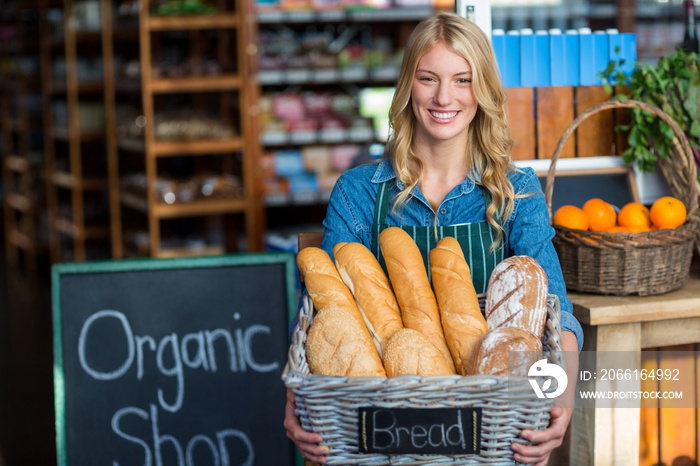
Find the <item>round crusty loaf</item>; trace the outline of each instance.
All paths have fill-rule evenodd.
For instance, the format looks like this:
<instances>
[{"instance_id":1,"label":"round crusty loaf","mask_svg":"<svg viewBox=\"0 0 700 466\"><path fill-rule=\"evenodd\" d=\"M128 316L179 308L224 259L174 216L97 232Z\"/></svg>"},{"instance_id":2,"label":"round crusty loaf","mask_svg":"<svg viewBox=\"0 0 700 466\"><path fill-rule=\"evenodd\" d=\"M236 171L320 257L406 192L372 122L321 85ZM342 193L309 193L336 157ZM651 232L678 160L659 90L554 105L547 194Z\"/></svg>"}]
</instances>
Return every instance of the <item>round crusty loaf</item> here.
<instances>
[{"instance_id":1,"label":"round crusty loaf","mask_svg":"<svg viewBox=\"0 0 700 466\"><path fill-rule=\"evenodd\" d=\"M454 375L453 367L446 364L443 355L421 333L409 328L404 328L397 331L389 340L386 347L384 361L384 366L388 377L392 377L404 375L435 376L442 375Z\"/></svg>"},{"instance_id":2,"label":"round crusty loaf","mask_svg":"<svg viewBox=\"0 0 700 466\"><path fill-rule=\"evenodd\" d=\"M399 305L404 327L413 329L421 333L438 349L445 359L447 365L454 367L452 357L446 343L435 296L430 283L422 256L418 247L409 234L399 227L388 227L379 234L379 245L384 258L389 278Z\"/></svg>"},{"instance_id":3,"label":"round crusty loaf","mask_svg":"<svg viewBox=\"0 0 700 466\"><path fill-rule=\"evenodd\" d=\"M341 277L354 296L358 307L365 319L366 324L382 359L384 349L390 337L403 326L398 303L390 286L389 281L374 254L363 244L354 242L336 244L333 251L336 266Z\"/></svg>"},{"instance_id":4,"label":"round crusty loaf","mask_svg":"<svg viewBox=\"0 0 700 466\"><path fill-rule=\"evenodd\" d=\"M542 345L541 340L527 330L510 327L501 327L489 331L483 336L466 372L470 375L502 375L526 377L530 366L541 358Z\"/></svg>"},{"instance_id":5,"label":"round crusty loaf","mask_svg":"<svg viewBox=\"0 0 700 466\"><path fill-rule=\"evenodd\" d=\"M501 327L514 327L528 330L541 340L543 336L547 313L547 303L548 285L546 273L533 257L520 255L510 257L497 264L490 277L485 305L485 315L489 330Z\"/></svg>"},{"instance_id":6,"label":"round crusty loaf","mask_svg":"<svg viewBox=\"0 0 700 466\"><path fill-rule=\"evenodd\" d=\"M488 328L480 307L478 297L473 285L469 267L465 259L459 242L454 237L443 237L429 254L432 282L437 301L446 342L452 356L455 367L460 374L465 376L464 369L467 365L481 338Z\"/></svg>"},{"instance_id":7,"label":"round crusty loaf","mask_svg":"<svg viewBox=\"0 0 700 466\"><path fill-rule=\"evenodd\" d=\"M306 344L306 354L310 372L315 375L357 377L386 377L386 373L375 347L367 332L362 330L363 324L359 323L346 309L338 306L328 305L318 311L308 332Z\"/></svg>"}]
</instances>

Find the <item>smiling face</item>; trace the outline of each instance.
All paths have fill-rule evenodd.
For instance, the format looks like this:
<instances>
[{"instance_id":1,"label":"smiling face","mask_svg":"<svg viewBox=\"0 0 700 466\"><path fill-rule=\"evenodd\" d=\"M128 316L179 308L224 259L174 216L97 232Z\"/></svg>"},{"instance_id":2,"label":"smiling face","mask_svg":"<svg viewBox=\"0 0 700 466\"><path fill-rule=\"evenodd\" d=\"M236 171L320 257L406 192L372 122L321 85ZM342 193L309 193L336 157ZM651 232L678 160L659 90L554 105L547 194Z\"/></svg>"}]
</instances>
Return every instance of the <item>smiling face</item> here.
<instances>
[{"instance_id":1,"label":"smiling face","mask_svg":"<svg viewBox=\"0 0 700 466\"><path fill-rule=\"evenodd\" d=\"M476 113L477 105L471 85L472 71L470 64L462 57L454 52L443 43L438 43L420 58L414 78L411 93L412 108L416 119L415 134L415 142L432 146L446 142L455 142L466 145L468 128Z\"/></svg>"}]
</instances>

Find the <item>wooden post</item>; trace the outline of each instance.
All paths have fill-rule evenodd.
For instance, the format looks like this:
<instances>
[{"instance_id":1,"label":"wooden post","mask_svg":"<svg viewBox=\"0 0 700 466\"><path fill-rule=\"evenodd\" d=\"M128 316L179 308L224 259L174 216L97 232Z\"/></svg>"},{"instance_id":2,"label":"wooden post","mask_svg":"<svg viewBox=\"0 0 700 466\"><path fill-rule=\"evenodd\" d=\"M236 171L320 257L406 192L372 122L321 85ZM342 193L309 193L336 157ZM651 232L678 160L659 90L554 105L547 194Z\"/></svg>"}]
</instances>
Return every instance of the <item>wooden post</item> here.
<instances>
[{"instance_id":1,"label":"wooden post","mask_svg":"<svg viewBox=\"0 0 700 466\"><path fill-rule=\"evenodd\" d=\"M615 407L619 402L615 400L595 401L595 409L575 408L571 423L571 465L602 465L619 466L637 464L639 453L639 432L640 422L638 409L628 407ZM584 351L623 351L628 352L639 351L641 347L641 323L633 322L593 327L583 323L585 335ZM598 389L601 383L596 381L594 389Z\"/></svg>"}]
</instances>

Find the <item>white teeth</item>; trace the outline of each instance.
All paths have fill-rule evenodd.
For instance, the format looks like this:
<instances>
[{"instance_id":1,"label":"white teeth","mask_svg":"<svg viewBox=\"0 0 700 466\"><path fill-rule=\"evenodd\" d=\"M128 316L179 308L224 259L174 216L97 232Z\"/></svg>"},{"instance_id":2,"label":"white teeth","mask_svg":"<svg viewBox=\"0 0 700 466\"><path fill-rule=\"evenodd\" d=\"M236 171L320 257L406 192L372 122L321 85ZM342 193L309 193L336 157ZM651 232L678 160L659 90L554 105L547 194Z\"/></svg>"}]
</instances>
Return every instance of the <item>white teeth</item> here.
<instances>
[{"instance_id":1,"label":"white teeth","mask_svg":"<svg viewBox=\"0 0 700 466\"><path fill-rule=\"evenodd\" d=\"M434 117L442 119L447 119L452 118L456 116L457 112L439 112L431 111L431 113Z\"/></svg>"}]
</instances>

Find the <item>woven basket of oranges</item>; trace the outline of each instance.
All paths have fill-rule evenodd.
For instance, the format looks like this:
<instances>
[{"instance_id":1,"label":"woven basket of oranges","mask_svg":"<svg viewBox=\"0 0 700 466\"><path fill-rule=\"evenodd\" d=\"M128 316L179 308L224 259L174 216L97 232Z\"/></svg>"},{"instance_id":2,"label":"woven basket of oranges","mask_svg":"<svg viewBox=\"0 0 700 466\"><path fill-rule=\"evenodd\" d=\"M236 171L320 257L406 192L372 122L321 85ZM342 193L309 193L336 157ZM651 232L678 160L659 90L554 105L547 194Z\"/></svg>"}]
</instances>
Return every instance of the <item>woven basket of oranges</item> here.
<instances>
[{"instance_id":1,"label":"woven basket of oranges","mask_svg":"<svg viewBox=\"0 0 700 466\"><path fill-rule=\"evenodd\" d=\"M682 287L689 275L693 251L698 235L698 192L695 160L686 136L673 119L659 108L634 100L616 101L612 100L591 107L579 115L565 130L556 147L546 179L545 196L555 232L553 241L558 254L567 288L573 291L613 295L651 295L664 293ZM636 202L623 206L619 212L602 199L594 198L587 201L583 207L563 206L552 215L552 198L557 161L568 139L585 119L599 112L618 108L637 108L648 112L664 120L674 132L673 149L666 158L659 161L660 170L668 183L672 196L661 197L649 208Z\"/></svg>"}]
</instances>

